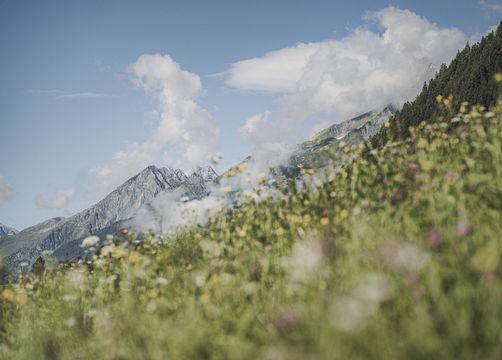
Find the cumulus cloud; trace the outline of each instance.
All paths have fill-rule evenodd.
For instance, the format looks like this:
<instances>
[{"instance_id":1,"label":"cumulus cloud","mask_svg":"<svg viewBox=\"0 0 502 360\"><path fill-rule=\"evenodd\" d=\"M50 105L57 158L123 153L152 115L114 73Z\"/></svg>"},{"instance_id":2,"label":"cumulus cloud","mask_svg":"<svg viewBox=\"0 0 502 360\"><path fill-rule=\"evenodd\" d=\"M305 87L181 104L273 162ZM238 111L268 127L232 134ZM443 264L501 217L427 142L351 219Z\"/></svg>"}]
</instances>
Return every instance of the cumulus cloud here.
<instances>
[{"instance_id":1,"label":"cumulus cloud","mask_svg":"<svg viewBox=\"0 0 502 360\"><path fill-rule=\"evenodd\" d=\"M482 8L487 11L498 13L502 13L502 4L493 2L489 2L485 0L480 0L479 2Z\"/></svg>"},{"instance_id":2,"label":"cumulus cloud","mask_svg":"<svg viewBox=\"0 0 502 360\"><path fill-rule=\"evenodd\" d=\"M12 186L0 175L0 202L6 201L11 199L16 196L16 192Z\"/></svg>"},{"instance_id":3,"label":"cumulus cloud","mask_svg":"<svg viewBox=\"0 0 502 360\"><path fill-rule=\"evenodd\" d=\"M37 196L35 200L37 206L41 208L58 209L65 208L75 195L76 191L75 187L72 186L67 189L60 190L56 192L53 198L48 198L42 195Z\"/></svg>"},{"instance_id":4,"label":"cumulus cloud","mask_svg":"<svg viewBox=\"0 0 502 360\"><path fill-rule=\"evenodd\" d=\"M247 119L243 125L240 130L241 135L250 140L256 142L263 142L267 137L268 131L264 131L265 127L269 125L270 122L268 118L271 112L267 111L266 112L257 114L252 116Z\"/></svg>"},{"instance_id":5,"label":"cumulus cloud","mask_svg":"<svg viewBox=\"0 0 502 360\"><path fill-rule=\"evenodd\" d=\"M151 54L146 54L139 57L135 63L130 67L134 83L158 101L158 120L156 128L146 141L130 144L128 149L115 153L108 163L97 166L89 171L89 178L92 192L99 195L111 190L144 167L153 163L160 162L164 163L167 158L171 165L176 166L182 164L185 169L199 164L215 151L220 131L208 112L199 106L197 99L201 92L202 88L200 77L194 73L184 70L169 55Z\"/></svg>"},{"instance_id":6,"label":"cumulus cloud","mask_svg":"<svg viewBox=\"0 0 502 360\"><path fill-rule=\"evenodd\" d=\"M365 25L355 29L347 36L339 40L332 40L298 45L270 52L261 57L240 61L232 65L228 73L227 84L238 89L247 90L272 92L280 94L278 113L284 118L301 118L320 113L335 114L342 119L369 111L392 103L399 106L416 96L425 81L432 77L441 63L448 62L453 58L457 50L465 45L467 37L461 30L454 28L440 28L426 19L410 11L392 7L387 7L379 11L367 13L364 17Z\"/></svg>"}]
</instances>

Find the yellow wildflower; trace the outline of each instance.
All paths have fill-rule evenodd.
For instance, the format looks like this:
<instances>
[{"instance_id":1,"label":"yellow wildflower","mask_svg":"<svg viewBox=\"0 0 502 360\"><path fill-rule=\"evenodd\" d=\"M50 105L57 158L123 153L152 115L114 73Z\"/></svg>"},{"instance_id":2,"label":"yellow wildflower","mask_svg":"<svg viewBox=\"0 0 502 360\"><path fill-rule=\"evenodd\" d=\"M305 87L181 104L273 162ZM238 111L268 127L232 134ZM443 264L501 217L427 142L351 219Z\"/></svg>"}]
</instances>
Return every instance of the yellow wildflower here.
<instances>
[{"instance_id":1,"label":"yellow wildflower","mask_svg":"<svg viewBox=\"0 0 502 360\"><path fill-rule=\"evenodd\" d=\"M15 293L12 289L8 288L2 292L2 298L7 301L12 303L15 302Z\"/></svg>"},{"instance_id":2,"label":"yellow wildflower","mask_svg":"<svg viewBox=\"0 0 502 360\"><path fill-rule=\"evenodd\" d=\"M421 160L419 161L421 169L425 172L429 172L433 169L434 165L432 161L428 160Z\"/></svg>"},{"instance_id":3,"label":"yellow wildflower","mask_svg":"<svg viewBox=\"0 0 502 360\"><path fill-rule=\"evenodd\" d=\"M496 73L495 75L494 73L494 78L496 82L502 82L502 73Z\"/></svg>"},{"instance_id":4,"label":"yellow wildflower","mask_svg":"<svg viewBox=\"0 0 502 360\"><path fill-rule=\"evenodd\" d=\"M127 252L125 248L119 245L119 246L114 247L112 251L112 257L116 259L124 258L127 256Z\"/></svg>"},{"instance_id":5,"label":"yellow wildflower","mask_svg":"<svg viewBox=\"0 0 502 360\"><path fill-rule=\"evenodd\" d=\"M133 251L129 253L128 260L130 263L134 264L139 262L141 258L141 254L140 253L136 251Z\"/></svg>"},{"instance_id":6,"label":"yellow wildflower","mask_svg":"<svg viewBox=\"0 0 502 360\"><path fill-rule=\"evenodd\" d=\"M320 222L322 226L325 226L329 224L329 219L326 217L324 217L320 219Z\"/></svg>"},{"instance_id":7,"label":"yellow wildflower","mask_svg":"<svg viewBox=\"0 0 502 360\"><path fill-rule=\"evenodd\" d=\"M342 219L342 220L347 218L349 216L349 212L345 209L341 210L341 211L339 215L340 219Z\"/></svg>"},{"instance_id":8,"label":"yellow wildflower","mask_svg":"<svg viewBox=\"0 0 502 360\"><path fill-rule=\"evenodd\" d=\"M424 149L428 147L428 145L429 145L427 140L423 138L420 138L417 143L417 148Z\"/></svg>"}]
</instances>

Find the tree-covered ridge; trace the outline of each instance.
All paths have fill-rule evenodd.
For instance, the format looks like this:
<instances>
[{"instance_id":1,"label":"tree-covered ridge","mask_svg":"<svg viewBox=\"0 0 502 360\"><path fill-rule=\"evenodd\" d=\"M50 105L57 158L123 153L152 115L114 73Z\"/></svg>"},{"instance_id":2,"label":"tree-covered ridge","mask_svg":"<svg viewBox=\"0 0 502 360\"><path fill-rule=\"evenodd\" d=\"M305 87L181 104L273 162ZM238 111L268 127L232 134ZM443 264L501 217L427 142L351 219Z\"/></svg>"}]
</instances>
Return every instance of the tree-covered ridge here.
<instances>
[{"instance_id":1,"label":"tree-covered ridge","mask_svg":"<svg viewBox=\"0 0 502 360\"><path fill-rule=\"evenodd\" d=\"M467 44L463 50L458 52L456 56L449 65L442 65L434 78L424 85L421 92L414 101L405 103L402 109L390 120L388 128L384 128L371 139L373 146L380 146L387 141L409 137L409 127L418 125L421 121L434 122L439 117L445 116L459 110L463 101L472 104L481 104L487 107L493 106L497 102L498 86L493 80L493 75L502 72L502 22L496 30L483 37L480 42L471 46ZM437 107L438 100L445 103L447 107ZM438 99L438 95L443 97Z\"/></svg>"}]
</instances>

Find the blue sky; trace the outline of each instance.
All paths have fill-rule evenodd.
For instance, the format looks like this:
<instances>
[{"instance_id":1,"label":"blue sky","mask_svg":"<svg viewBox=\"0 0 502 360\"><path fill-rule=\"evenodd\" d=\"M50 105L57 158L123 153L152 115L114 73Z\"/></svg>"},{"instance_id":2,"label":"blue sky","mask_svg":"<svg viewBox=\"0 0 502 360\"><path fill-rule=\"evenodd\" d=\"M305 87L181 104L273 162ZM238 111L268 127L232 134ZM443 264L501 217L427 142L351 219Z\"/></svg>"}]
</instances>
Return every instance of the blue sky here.
<instances>
[{"instance_id":1,"label":"blue sky","mask_svg":"<svg viewBox=\"0 0 502 360\"><path fill-rule=\"evenodd\" d=\"M417 20L417 27L426 27L438 43L446 38L453 39L442 53L436 45L429 60L414 51L403 62L412 61L417 66L447 59L467 40L477 38L502 19L502 3L495 1L252 1L28 1L0 0L0 222L20 229L54 216L68 216L92 204L151 159L159 166L179 165L189 169L200 156L184 156L188 147L193 144L226 154L219 170L243 158L265 142L275 142L275 132L291 134L290 140L307 137L310 130L356 113L360 108L349 101L347 106L325 97L334 94L357 94L358 88L347 88L352 72L330 88L309 88L309 79L325 67L334 79L340 79L338 52L356 48L376 37L387 47L387 39L382 34L408 15L387 10L376 17L367 16L392 6L424 18ZM194 87L194 96L174 95L174 99L195 104L200 117L182 130L192 135L182 142L166 135L160 136L159 117L168 116L172 109L162 104L162 92L174 85L170 80L156 78L152 66L157 63L169 66L190 79L201 80ZM303 64L306 52L325 53L319 66L307 71L287 68L297 58ZM370 73L359 73L361 84L389 61L375 46L373 50L380 61ZM147 148L158 137L159 148L138 159L134 154L138 148ZM396 51L410 52L414 39L397 39L399 47ZM411 75L406 81L416 84L406 92L408 99L424 79ZM364 99L360 107L361 112L381 103ZM168 57L145 57L141 69L138 58L149 53ZM403 101L407 98L394 99L391 92L380 101ZM300 43L314 44L306 47L296 47ZM209 125L198 126L207 119ZM204 140L204 134L215 139ZM387 71L382 76L395 76ZM108 174L118 169L115 176Z\"/></svg>"}]
</instances>

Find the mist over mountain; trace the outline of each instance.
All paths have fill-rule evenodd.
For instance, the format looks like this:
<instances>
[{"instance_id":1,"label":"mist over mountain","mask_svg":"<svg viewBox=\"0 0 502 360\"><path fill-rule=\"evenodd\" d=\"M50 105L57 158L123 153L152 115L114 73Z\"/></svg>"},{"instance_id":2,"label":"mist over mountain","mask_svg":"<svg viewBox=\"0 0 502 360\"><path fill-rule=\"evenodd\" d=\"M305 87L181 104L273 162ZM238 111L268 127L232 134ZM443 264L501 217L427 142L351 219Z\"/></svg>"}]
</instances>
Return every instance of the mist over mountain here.
<instances>
[{"instance_id":1,"label":"mist over mountain","mask_svg":"<svg viewBox=\"0 0 502 360\"><path fill-rule=\"evenodd\" d=\"M0 237L17 234L18 232L17 230L6 225L0 223Z\"/></svg>"}]
</instances>

